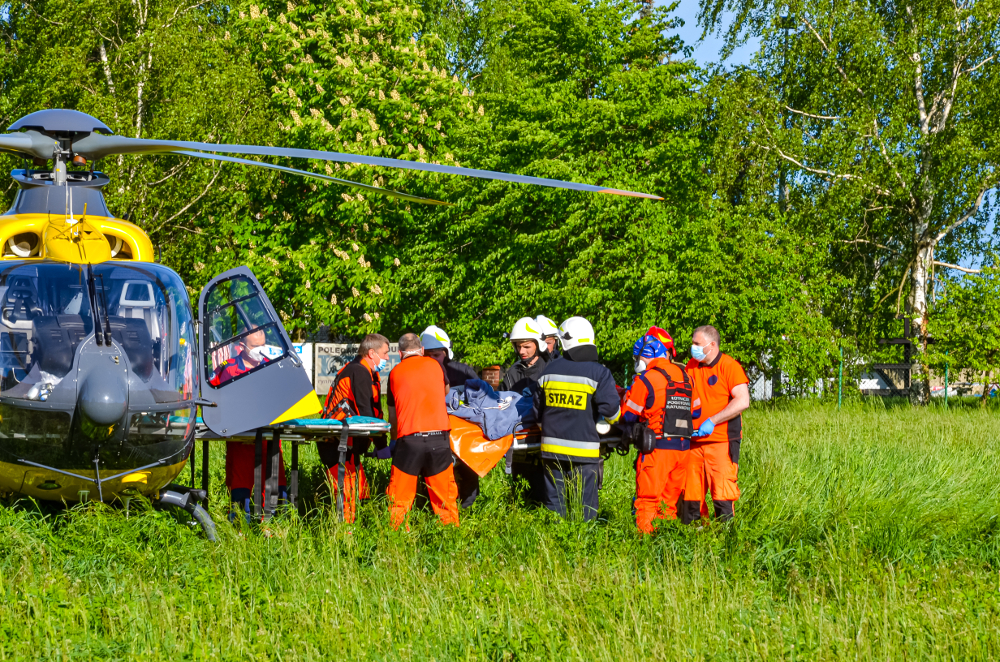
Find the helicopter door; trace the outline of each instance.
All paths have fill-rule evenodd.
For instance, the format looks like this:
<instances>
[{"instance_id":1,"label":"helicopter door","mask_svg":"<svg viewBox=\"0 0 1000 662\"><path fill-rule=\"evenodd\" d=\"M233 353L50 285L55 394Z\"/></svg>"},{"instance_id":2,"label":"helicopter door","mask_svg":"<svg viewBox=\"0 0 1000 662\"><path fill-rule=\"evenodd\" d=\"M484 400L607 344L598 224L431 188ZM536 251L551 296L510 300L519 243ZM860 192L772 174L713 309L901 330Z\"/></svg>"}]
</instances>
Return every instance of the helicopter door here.
<instances>
[{"instance_id":1,"label":"helicopter door","mask_svg":"<svg viewBox=\"0 0 1000 662\"><path fill-rule=\"evenodd\" d=\"M247 267L241 266L217 276L202 290L199 301L201 367L200 390L202 399L216 406L202 406L203 421L212 432L225 437L295 418L311 416L322 410L309 377L273 307L253 273Z\"/></svg>"}]
</instances>

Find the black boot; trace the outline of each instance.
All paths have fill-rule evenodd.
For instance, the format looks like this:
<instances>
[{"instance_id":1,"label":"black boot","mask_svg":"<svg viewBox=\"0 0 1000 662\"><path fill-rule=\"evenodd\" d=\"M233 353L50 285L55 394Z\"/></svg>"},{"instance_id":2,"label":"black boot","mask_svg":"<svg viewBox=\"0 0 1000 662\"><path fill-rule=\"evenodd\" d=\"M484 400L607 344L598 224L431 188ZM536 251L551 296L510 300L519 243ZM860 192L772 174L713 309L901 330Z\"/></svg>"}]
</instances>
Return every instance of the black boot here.
<instances>
[{"instance_id":1,"label":"black boot","mask_svg":"<svg viewBox=\"0 0 1000 662\"><path fill-rule=\"evenodd\" d=\"M734 501L713 501L715 517L717 521L722 522L732 520L734 516Z\"/></svg>"},{"instance_id":2,"label":"black boot","mask_svg":"<svg viewBox=\"0 0 1000 662\"><path fill-rule=\"evenodd\" d=\"M680 510L682 523L686 525L699 521L701 517L700 511L701 503L700 501L682 501Z\"/></svg>"}]
</instances>

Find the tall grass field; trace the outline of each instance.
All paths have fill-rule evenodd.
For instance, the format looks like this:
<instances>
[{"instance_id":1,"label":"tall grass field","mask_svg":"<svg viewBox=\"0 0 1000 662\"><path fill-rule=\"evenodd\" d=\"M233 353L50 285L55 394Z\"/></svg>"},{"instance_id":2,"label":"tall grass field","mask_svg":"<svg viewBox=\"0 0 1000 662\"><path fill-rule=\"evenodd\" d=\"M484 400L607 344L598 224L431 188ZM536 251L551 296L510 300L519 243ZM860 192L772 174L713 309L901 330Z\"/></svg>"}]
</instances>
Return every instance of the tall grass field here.
<instances>
[{"instance_id":1,"label":"tall grass field","mask_svg":"<svg viewBox=\"0 0 1000 662\"><path fill-rule=\"evenodd\" d=\"M481 497L456 529L440 527L427 507L414 510L409 532L390 530L384 496L389 463L366 460L378 496L362 508L356 525L340 524L322 499L312 501L301 516L288 512L261 528L227 524L220 445L213 458L213 515L219 524L219 544L210 543L180 515L133 502L128 510L93 503L65 509L12 500L0 508L0 659L65 660L776 660L987 660L1000 658L1000 420L995 411L973 408L891 409L878 402L836 407L802 403L772 409L755 405L746 415L736 523L688 528L669 522L650 538L637 534L631 512L635 455L608 459L598 522L566 521L523 504L500 469L484 479ZM306 496L311 496L322 476L313 447L304 446Z\"/></svg>"}]
</instances>

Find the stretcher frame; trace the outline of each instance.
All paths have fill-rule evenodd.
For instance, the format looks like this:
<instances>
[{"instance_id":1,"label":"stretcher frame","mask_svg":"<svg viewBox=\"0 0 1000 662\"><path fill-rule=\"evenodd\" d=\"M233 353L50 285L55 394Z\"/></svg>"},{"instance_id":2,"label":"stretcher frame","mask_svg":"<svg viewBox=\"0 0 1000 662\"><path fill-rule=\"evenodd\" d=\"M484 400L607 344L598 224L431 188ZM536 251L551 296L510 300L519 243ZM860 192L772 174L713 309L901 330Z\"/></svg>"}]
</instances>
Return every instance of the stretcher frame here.
<instances>
[{"instance_id":1,"label":"stretcher frame","mask_svg":"<svg viewBox=\"0 0 1000 662\"><path fill-rule=\"evenodd\" d=\"M202 441L202 489L207 496L209 492L209 457L210 441L255 441L254 482L251 501L254 517L266 522L276 513L278 505L280 460L279 439L291 444L291 463L287 485L289 503L293 508L297 507L298 497L299 445L307 443L337 443L339 456L336 505L338 517L344 521L345 467L349 448L348 441L351 437L375 437L389 434L391 424L380 419L357 416L340 421L333 419L294 419L221 439L198 419L195 436ZM511 449L515 452L539 452L541 445L541 429L537 427L516 429ZM617 427L613 427L614 432L599 437L602 445L619 442L621 437ZM189 459L191 470L191 486L195 485L196 443ZM269 431L271 436L266 459L263 456L263 437ZM271 468L270 475L264 480L264 460ZM266 504L261 498L261 494L267 495Z\"/></svg>"},{"instance_id":2,"label":"stretcher frame","mask_svg":"<svg viewBox=\"0 0 1000 662\"><path fill-rule=\"evenodd\" d=\"M333 419L295 419L245 432L221 439L198 419L195 437L202 441L202 489L207 496L209 489L209 457L211 441L255 441L254 480L251 500L254 518L266 522L276 513L278 505L280 474L279 439L291 444L291 465L287 484L289 504L297 508L298 497L299 445L306 443L337 443L339 455L336 504L338 517L344 521L345 466L351 437L372 437L388 435L391 424L380 419L357 416L340 421ZM191 470L191 485L195 485L196 457L196 443L189 459ZM265 459L263 451L264 434L270 432L271 438ZM263 468L268 465L271 470L265 481ZM266 495L266 502L260 497Z\"/></svg>"}]
</instances>

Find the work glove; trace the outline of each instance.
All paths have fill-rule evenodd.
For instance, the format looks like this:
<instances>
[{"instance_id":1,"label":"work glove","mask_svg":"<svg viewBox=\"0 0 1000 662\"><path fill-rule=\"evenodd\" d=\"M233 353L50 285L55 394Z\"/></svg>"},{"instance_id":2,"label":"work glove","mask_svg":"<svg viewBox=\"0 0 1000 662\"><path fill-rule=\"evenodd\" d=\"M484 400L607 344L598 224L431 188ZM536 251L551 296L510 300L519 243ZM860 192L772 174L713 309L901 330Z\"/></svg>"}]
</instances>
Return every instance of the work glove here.
<instances>
[{"instance_id":1,"label":"work glove","mask_svg":"<svg viewBox=\"0 0 1000 662\"><path fill-rule=\"evenodd\" d=\"M698 438L710 436L715 429L715 425L711 419L712 418L707 418L692 435L692 438Z\"/></svg>"}]
</instances>

